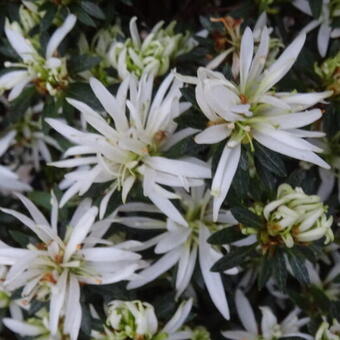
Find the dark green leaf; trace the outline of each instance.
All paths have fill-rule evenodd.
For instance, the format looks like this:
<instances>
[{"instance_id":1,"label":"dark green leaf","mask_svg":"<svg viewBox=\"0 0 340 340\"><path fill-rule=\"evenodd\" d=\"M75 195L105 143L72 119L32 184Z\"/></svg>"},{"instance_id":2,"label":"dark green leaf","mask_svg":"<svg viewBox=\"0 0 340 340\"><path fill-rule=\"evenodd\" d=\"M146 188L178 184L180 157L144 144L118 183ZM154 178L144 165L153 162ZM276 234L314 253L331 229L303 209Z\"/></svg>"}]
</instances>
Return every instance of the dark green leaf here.
<instances>
[{"instance_id":1,"label":"dark green leaf","mask_svg":"<svg viewBox=\"0 0 340 340\"><path fill-rule=\"evenodd\" d=\"M9 230L9 233L15 242L16 241L22 247L26 247L29 242L29 239L27 234L23 232L15 230Z\"/></svg>"},{"instance_id":2,"label":"dark green leaf","mask_svg":"<svg viewBox=\"0 0 340 340\"><path fill-rule=\"evenodd\" d=\"M91 69L99 63L100 63L101 59L100 57L87 55L83 55L79 56L74 56L69 60L68 64L68 68L71 72L75 74L83 71Z\"/></svg>"},{"instance_id":3,"label":"dark green leaf","mask_svg":"<svg viewBox=\"0 0 340 340\"><path fill-rule=\"evenodd\" d=\"M19 97L18 97L12 102L11 102L9 118L12 122L16 122L25 114L26 110L30 107L32 99L36 92L35 87L31 86L30 87L26 87L22 92Z\"/></svg>"},{"instance_id":4,"label":"dark green leaf","mask_svg":"<svg viewBox=\"0 0 340 340\"><path fill-rule=\"evenodd\" d=\"M221 272L242 264L247 258L250 253L255 249L256 245L257 244L252 244L254 245L245 246L236 248L232 250L227 254L219 260L212 266L211 271L216 272Z\"/></svg>"},{"instance_id":5,"label":"dark green leaf","mask_svg":"<svg viewBox=\"0 0 340 340\"><path fill-rule=\"evenodd\" d=\"M286 290L286 285L288 273L286 266L285 257L284 253L279 249L278 248L273 258L274 262L274 265L275 269L273 272L276 282L280 291L285 292Z\"/></svg>"},{"instance_id":6,"label":"dark green leaf","mask_svg":"<svg viewBox=\"0 0 340 340\"><path fill-rule=\"evenodd\" d=\"M277 153L272 151L258 143L255 142L255 156L261 164L263 166L267 169L274 174L278 176L283 177L287 176L287 172L285 166L285 165L281 157Z\"/></svg>"},{"instance_id":7,"label":"dark green leaf","mask_svg":"<svg viewBox=\"0 0 340 340\"><path fill-rule=\"evenodd\" d=\"M81 22L87 26L94 27L96 27L96 23L95 22L81 7L77 6L73 6L73 11L79 20Z\"/></svg>"},{"instance_id":8,"label":"dark green leaf","mask_svg":"<svg viewBox=\"0 0 340 340\"><path fill-rule=\"evenodd\" d=\"M49 211L51 209L51 205L50 200L51 200L51 196L49 192L41 191L33 191L28 194L30 200L31 200L37 205L44 208Z\"/></svg>"},{"instance_id":9,"label":"dark green leaf","mask_svg":"<svg viewBox=\"0 0 340 340\"><path fill-rule=\"evenodd\" d=\"M90 15L98 19L102 19L103 20L105 19L105 15L98 5L90 1L82 1L81 3L81 7Z\"/></svg>"},{"instance_id":10,"label":"dark green leaf","mask_svg":"<svg viewBox=\"0 0 340 340\"><path fill-rule=\"evenodd\" d=\"M292 270L293 274L293 275L301 284L306 285L310 283L310 279L309 276L308 271L305 264L305 259L301 254L300 252L294 249L289 249L291 250L287 250L288 260Z\"/></svg>"},{"instance_id":11,"label":"dark green leaf","mask_svg":"<svg viewBox=\"0 0 340 340\"><path fill-rule=\"evenodd\" d=\"M57 8L52 4L50 3L46 5L45 12L46 10L45 14L40 22L40 32L46 31L51 25L56 14Z\"/></svg>"},{"instance_id":12,"label":"dark green leaf","mask_svg":"<svg viewBox=\"0 0 340 340\"><path fill-rule=\"evenodd\" d=\"M323 3L323 0L309 0L309 4L314 18L317 19L320 17Z\"/></svg>"},{"instance_id":13,"label":"dark green leaf","mask_svg":"<svg viewBox=\"0 0 340 340\"><path fill-rule=\"evenodd\" d=\"M246 208L242 207L235 207L231 209L231 211L236 220L242 224L248 227L257 228L261 228L263 227L263 223L260 217L252 212Z\"/></svg>"},{"instance_id":14,"label":"dark green leaf","mask_svg":"<svg viewBox=\"0 0 340 340\"><path fill-rule=\"evenodd\" d=\"M245 237L241 232L238 226L234 226L232 227L228 227L222 230L216 232L208 238L208 242L212 244L228 244L239 240Z\"/></svg>"},{"instance_id":15,"label":"dark green leaf","mask_svg":"<svg viewBox=\"0 0 340 340\"><path fill-rule=\"evenodd\" d=\"M259 270L258 279L257 278L258 289L260 290L264 287L266 283L269 279L271 277L274 266L274 262L273 258L269 256L266 256L262 258Z\"/></svg>"},{"instance_id":16,"label":"dark green leaf","mask_svg":"<svg viewBox=\"0 0 340 340\"><path fill-rule=\"evenodd\" d=\"M72 83L68 88L66 91L66 97L68 97L79 100L86 103L94 109L97 110L103 110L103 109L100 103L96 97L88 84L82 83Z\"/></svg>"}]
</instances>

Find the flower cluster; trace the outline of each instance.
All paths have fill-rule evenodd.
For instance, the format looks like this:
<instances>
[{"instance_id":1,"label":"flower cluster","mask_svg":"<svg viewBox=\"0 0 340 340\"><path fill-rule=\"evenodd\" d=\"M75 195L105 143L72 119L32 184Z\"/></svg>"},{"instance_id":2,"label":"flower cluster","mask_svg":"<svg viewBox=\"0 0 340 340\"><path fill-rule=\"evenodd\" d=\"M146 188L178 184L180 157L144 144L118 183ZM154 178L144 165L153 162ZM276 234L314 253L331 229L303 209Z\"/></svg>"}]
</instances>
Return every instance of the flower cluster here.
<instances>
[{"instance_id":1,"label":"flower cluster","mask_svg":"<svg viewBox=\"0 0 340 340\"><path fill-rule=\"evenodd\" d=\"M340 290L340 183L339 28L340 0L173 1L98 0L16 0L0 4L0 323L0 339L73 340L192 340L238 339L265 340L295 339L339 340Z\"/></svg>"}]
</instances>

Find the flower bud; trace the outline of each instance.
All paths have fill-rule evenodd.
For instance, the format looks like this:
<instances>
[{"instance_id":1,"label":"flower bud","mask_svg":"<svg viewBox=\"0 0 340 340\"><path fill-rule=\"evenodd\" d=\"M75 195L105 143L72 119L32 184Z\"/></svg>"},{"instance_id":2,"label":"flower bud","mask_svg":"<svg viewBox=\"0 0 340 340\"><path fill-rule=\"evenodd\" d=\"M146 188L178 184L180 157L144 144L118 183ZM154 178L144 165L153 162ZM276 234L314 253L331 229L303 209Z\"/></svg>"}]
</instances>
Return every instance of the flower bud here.
<instances>
[{"instance_id":1,"label":"flower bud","mask_svg":"<svg viewBox=\"0 0 340 340\"><path fill-rule=\"evenodd\" d=\"M320 200L319 196L305 194L301 188L297 188L293 189L289 184L283 184L279 186L277 194L277 200L271 202L264 207L263 214L267 222L267 231L270 237L280 237L287 247L293 247L295 243L305 243L314 241L326 237L325 244L332 242L334 238L331 226L333 222L333 217L327 217L325 213L327 208Z\"/></svg>"},{"instance_id":2,"label":"flower bud","mask_svg":"<svg viewBox=\"0 0 340 340\"><path fill-rule=\"evenodd\" d=\"M126 301L114 300L109 305L107 321L107 325L111 327L123 338L136 339L142 338L146 340L151 339L158 329L158 323L153 306L145 302L137 301Z\"/></svg>"}]
</instances>

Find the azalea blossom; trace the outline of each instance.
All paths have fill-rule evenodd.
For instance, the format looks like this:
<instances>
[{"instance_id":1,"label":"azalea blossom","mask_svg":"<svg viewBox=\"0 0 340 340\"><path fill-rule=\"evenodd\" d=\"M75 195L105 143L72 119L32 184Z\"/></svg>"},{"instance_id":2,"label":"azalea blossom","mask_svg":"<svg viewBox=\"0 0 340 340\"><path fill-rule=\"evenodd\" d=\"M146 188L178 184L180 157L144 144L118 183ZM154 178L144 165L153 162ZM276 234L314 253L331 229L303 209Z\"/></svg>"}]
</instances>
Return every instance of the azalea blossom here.
<instances>
[{"instance_id":1,"label":"azalea blossom","mask_svg":"<svg viewBox=\"0 0 340 340\"><path fill-rule=\"evenodd\" d=\"M261 325L260 330L256 320L254 312L248 300L241 290L237 290L235 296L235 301L237 313L242 324L245 330L233 330L223 331L222 334L225 338L236 340L261 340L259 339L268 340L273 340L285 337L300 337L304 339L310 340L314 337L300 331L300 328L307 324L309 322L309 318L298 319L299 310L295 309L290 313L286 317L283 321L279 323L276 316L269 307L264 306L260 308L262 315Z\"/></svg>"},{"instance_id":2,"label":"azalea blossom","mask_svg":"<svg viewBox=\"0 0 340 340\"><path fill-rule=\"evenodd\" d=\"M80 301L80 284L92 284L96 285L107 284L129 279L133 277L135 270L143 266L139 255L128 250L132 242L125 242L114 246L102 238L111 224L111 221L105 220L95 223L95 219L98 212L97 208L91 205L91 200L85 199L80 203L66 229L64 240L58 235L58 202L52 192L52 202L51 221L49 222L33 203L22 195L16 194L30 213L31 218L14 210L2 208L2 211L15 217L37 235L41 242L28 244L26 249L12 247L1 241L0 246L0 264L10 266L3 286L12 291L22 287L22 297L26 299L26 304L34 298L45 301L49 301L49 329L52 335L56 335L58 331L60 320L63 319L63 332L69 335L72 340L77 339L82 316Z\"/></svg>"},{"instance_id":3,"label":"azalea blossom","mask_svg":"<svg viewBox=\"0 0 340 340\"><path fill-rule=\"evenodd\" d=\"M175 21L171 22L166 28L162 28L165 23L162 21L156 24L148 35L142 40L136 24L137 18L133 17L130 21L130 33L131 37L124 42L117 41L113 42L109 52L108 57L112 65L118 72L121 79L123 79L131 73L138 77L145 73L150 73L155 76L159 76L164 74L169 70L171 61L177 57L192 50L197 44L195 40L190 36L189 32L183 34L174 32Z\"/></svg>"},{"instance_id":4,"label":"azalea blossom","mask_svg":"<svg viewBox=\"0 0 340 340\"><path fill-rule=\"evenodd\" d=\"M210 296L217 309L225 318L229 320L229 310L221 275L222 274L209 271L213 264L223 256L222 252L207 242L210 235L214 232L237 223L229 211L221 210L215 223L212 219L211 203L209 190L205 191L204 186L191 188L191 196L182 190L175 191L179 196L186 224L179 223L170 218L165 221L161 220L156 217L130 216L118 218L119 222L131 228L153 230L164 230L161 234L147 241L140 247L134 248L140 250L155 246L154 252L163 256L154 262L147 268L140 272L139 277L129 283L128 288L132 289L145 285L178 264L178 269L176 279L176 286L177 296L181 295L189 284L197 261L200 266L204 281ZM160 212L155 206L140 203L130 203L120 207L118 211L139 213L144 212L155 213ZM239 273L235 267L224 273L233 275Z\"/></svg>"},{"instance_id":5,"label":"azalea blossom","mask_svg":"<svg viewBox=\"0 0 340 340\"><path fill-rule=\"evenodd\" d=\"M21 59L21 62L14 63L10 62L5 62L5 67L11 69L0 77L0 92L11 90L7 99L13 100L19 96L28 83L34 83L40 93L47 93L54 96L62 89L68 85L69 79L66 64L66 58L56 57L58 47L67 34L72 30L76 22L76 18L73 14L69 14L62 25L54 33L47 44L45 56L41 56L30 39L26 38L19 24L16 22L10 23L6 18L5 29L5 33L9 42ZM13 70L10 68L16 68Z\"/></svg>"},{"instance_id":6,"label":"azalea blossom","mask_svg":"<svg viewBox=\"0 0 340 340\"><path fill-rule=\"evenodd\" d=\"M177 199L177 195L161 186L188 188L192 186L202 185L202 179L211 177L211 173L208 165L199 160L188 157L180 159L172 159L166 158L166 152L180 141L198 131L190 127L176 132L177 125L174 120L188 108L188 103L179 103L181 83L170 74L165 79L160 86L154 98L152 99L153 78L147 74L139 81L132 76L125 79L120 86L115 97L96 79L91 79L90 84L94 93L104 107L108 120L106 120L85 103L69 98L68 102L82 113L87 123L95 129L96 133L77 130L58 120L52 119L46 119L50 125L75 145L67 150L64 156L68 159L55 162L51 165L64 168L79 167L67 174L60 187L66 191L61 201L62 206L75 194L83 195L90 188L93 183L109 183L100 207L100 217L104 215L108 203L113 193L117 190L121 190L123 203L125 202L131 189L139 179L142 183L144 194L168 216L180 223L186 224L183 218L169 199Z\"/></svg>"},{"instance_id":7,"label":"azalea blossom","mask_svg":"<svg viewBox=\"0 0 340 340\"><path fill-rule=\"evenodd\" d=\"M158 320L153 307L151 304L137 300L133 301L128 301L114 300L108 304L107 319L104 328L104 332L96 331L92 331L92 338L98 340L123 339L165 340L191 340L193 333L190 329L182 329L185 322L192 308L192 299L181 303L176 312L163 328L159 328Z\"/></svg>"},{"instance_id":8,"label":"azalea blossom","mask_svg":"<svg viewBox=\"0 0 340 340\"><path fill-rule=\"evenodd\" d=\"M26 191L31 190L31 186L25 183L20 180L18 175L8 166L0 165L0 190L9 192L14 191ZM11 131L4 136L0 139L0 157L3 156L15 138L17 132Z\"/></svg>"},{"instance_id":9,"label":"azalea blossom","mask_svg":"<svg viewBox=\"0 0 340 340\"><path fill-rule=\"evenodd\" d=\"M226 140L225 146L222 153L213 179L211 192L214 197L214 219L217 219L218 212L228 192L239 163L242 144L249 144L252 151L254 150L253 140L276 152L298 159L310 162L329 169L329 165L314 153L323 151L307 141L303 137L322 137L323 133L305 130L301 128L321 118L321 109L308 109L328 96L333 92L329 91L318 93L290 93L276 92L271 88L280 81L293 65L305 41L305 35L301 34L294 40L271 66L263 69L268 55L270 36L266 27L262 30L260 43L254 56L254 39L252 31L247 27L241 40L240 58L240 75L238 84L226 79L222 73L212 71L202 67L198 69L197 78L186 76L178 76L188 82L196 85L196 100L201 110L209 120L208 127L194 137L197 144L214 144Z\"/></svg>"},{"instance_id":10,"label":"azalea blossom","mask_svg":"<svg viewBox=\"0 0 340 340\"><path fill-rule=\"evenodd\" d=\"M331 28L332 21L339 17L340 17L340 5L338 0L322 0L322 5L320 17L311 21L308 25L304 27L303 32L307 33L311 31L317 27L319 28L317 39L317 44L319 52L322 57L325 57L328 47L330 38L340 38L340 28ZM295 0L291 3L304 13L310 16L313 16L309 1L305 0Z\"/></svg>"}]
</instances>

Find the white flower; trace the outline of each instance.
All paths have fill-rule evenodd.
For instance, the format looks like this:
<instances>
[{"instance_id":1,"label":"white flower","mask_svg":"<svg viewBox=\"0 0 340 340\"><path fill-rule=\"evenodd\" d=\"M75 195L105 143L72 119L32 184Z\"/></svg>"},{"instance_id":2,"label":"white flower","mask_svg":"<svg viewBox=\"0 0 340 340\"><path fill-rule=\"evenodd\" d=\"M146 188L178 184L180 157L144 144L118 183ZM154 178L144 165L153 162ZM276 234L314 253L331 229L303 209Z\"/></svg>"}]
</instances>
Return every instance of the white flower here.
<instances>
[{"instance_id":1,"label":"white flower","mask_svg":"<svg viewBox=\"0 0 340 340\"><path fill-rule=\"evenodd\" d=\"M225 34L220 37L217 37L215 43L216 48L218 49L225 44L230 47L222 52L207 64L207 68L212 70L216 68L232 53L232 65L231 69L233 77L235 78L239 75L240 67L240 47L242 38L241 29L242 19L235 19L229 16L219 18L211 18L211 22L221 22L224 26L225 30ZM267 17L266 12L263 12L256 21L253 32L254 45L255 50L257 49L261 40L261 36L262 30L266 27ZM283 46L279 39L271 38L269 42L269 50L266 62L266 66L271 64L278 52L278 47ZM272 32L273 28L268 28L268 33Z\"/></svg>"},{"instance_id":2,"label":"white flower","mask_svg":"<svg viewBox=\"0 0 340 340\"><path fill-rule=\"evenodd\" d=\"M52 147L61 152L61 148L55 139L43 133L42 128L42 124L41 113L43 109L43 102L28 109L21 120L15 126L17 133L16 138L17 144L13 151L13 152L18 159L26 165L32 164L37 172L40 170L40 165L41 159L47 163L53 161L48 147Z\"/></svg>"},{"instance_id":3,"label":"white flower","mask_svg":"<svg viewBox=\"0 0 340 340\"><path fill-rule=\"evenodd\" d=\"M33 297L39 300L46 299L50 301L49 314L49 329L52 335L57 334L58 325L62 317L64 334L69 334L72 340L77 339L82 315L80 303L80 283L101 285L112 283L131 278L135 270L141 267L140 256L126 249L132 245L128 242L113 246L102 238L112 221L104 220L94 223L98 211L96 207L91 206L91 202L88 198L80 203L67 227L65 236L63 241L58 234L58 203L52 192L52 201L51 222L49 222L32 202L20 194L16 194L30 213L31 218L13 210L2 208L2 211L15 217L38 236L42 243L30 244L25 249L10 247L2 241L0 245L0 263L10 267L3 285L12 292L23 286L22 297L26 298L28 304ZM103 245L97 247L97 243Z\"/></svg>"},{"instance_id":4,"label":"white flower","mask_svg":"<svg viewBox=\"0 0 340 340\"><path fill-rule=\"evenodd\" d=\"M13 332L26 337L34 337L34 339L45 340L61 340L65 339L67 335L63 333L61 327L59 326L56 334L52 335L49 326L49 312L45 309L40 309L34 316L29 318L25 320L21 311L15 314L11 313L11 318L7 317L3 318L3 324Z\"/></svg>"},{"instance_id":5,"label":"white flower","mask_svg":"<svg viewBox=\"0 0 340 340\"><path fill-rule=\"evenodd\" d=\"M323 151L302 138L307 137L321 137L322 133L305 130L301 128L321 118L321 111L317 109L305 110L331 95L330 91L319 93L275 93L272 88L290 69L294 63L305 41L305 35L299 35L270 67L264 70L269 44L269 34L266 26L262 31L260 44L254 56L254 38L251 30L247 27L242 38L240 53L240 79L238 85L226 79L221 73L211 71L205 68L199 68L197 78L180 76L190 82L196 84L196 99L203 113L209 120L208 127L194 138L198 144L215 144L227 140L214 176L211 190L214 197L214 218L216 219L219 210L228 192L234 175L237 169L241 153L241 144L249 144L253 151L253 139L274 151L294 158L307 161L326 168L330 167L319 157L314 153Z\"/></svg>"},{"instance_id":6,"label":"white flower","mask_svg":"<svg viewBox=\"0 0 340 340\"><path fill-rule=\"evenodd\" d=\"M68 78L66 66L66 58L59 58L54 56L58 47L67 34L72 30L76 22L76 17L70 13L62 25L57 29L51 37L46 48L46 52L44 58L40 55L29 39L25 38L23 33L18 23L14 22L11 25L6 18L5 27L5 33L8 40L11 45L23 61L18 63L5 62L5 66L19 68L18 70L10 71L0 77L0 91L11 90L9 94L9 100L15 99L23 90L26 85L32 82L36 85L38 91L52 95L56 95L60 88L65 87L68 83Z\"/></svg>"},{"instance_id":7,"label":"white flower","mask_svg":"<svg viewBox=\"0 0 340 340\"><path fill-rule=\"evenodd\" d=\"M237 313L241 322L245 329L246 330L234 330L221 332L223 336L229 339L237 340L241 340L245 339L250 340L273 340L284 337L300 337L308 340L312 340L313 337L305 333L300 332L299 329L309 322L309 318L298 319L299 310L295 309L280 323L278 323L277 319L269 307L259 307L262 314L261 327L260 331L256 320L254 312L248 300L240 290L236 290L235 300Z\"/></svg>"},{"instance_id":8,"label":"white flower","mask_svg":"<svg viewBox=\"0 0 340 340\"><path fill-rule=\"evenodd\" d=\"M162 29L164 22L162 21L155 25L149 34L142 41L136 25L137 18L133 17L130 21L130 30L131 38L127 39L124 43L117 41L113 43L108 55L112 65L118 72L121 79L123 79L131 73L138 77L145 73L150 73L155 76L165 74L169 69L171 61L178 56L188 52L197 44L195 40L191 38L188 32L184 35L180 33L177 34L173 31L176 24L175 20L164 29Z\"/></svg>"},{"instance_id":9,"label":"white flower","mask_svg":"<svg viewBox=\"0 0 340 340\"><path fill-rule=\"evenodd\" d=\"M315 335L315 340L339 340L340 338L340 323L335 319L334 318L331 326L327 321L325 317L324 320L319 327L316 334Z\"/></svg>"},{"instance_id":10,"label":"white flower","mask_svg":"<svg viewBox=\"0 0 340 340\"><path fill-rule=\"evenodd\" d=\"M142 250L156 245L155 250L156 255L161 253L162 257L140 273L139 278L133 280L128 284L128 288L132 289L145 285L164 273L177 264L178 266L176 281L176 286L177 296L183 293L189 284L197 261L198 260L205 284L212 300L219 312L227 319L229 319L229 310L221 275L210 271L213 264L223 256L222 252L212 246L206 241L213 232L221 229L227 225L232 225L238 223L229 212L222 210L218 216L217 223L212 222L212 214L210 204L210 191L204 191L204 186L191 188L191 195L179 190L176 192L181 197L180 202L184 211L183 216L186 222L185 226L169 218L165 221L157 219L157 217L127 216L119 218L118 222L130 227L140 229L156 230L163 229L164 232L145 242L143 246L136 248ZM117 210L125 212L147 212L157 213L158 209L150 205L139 203L131 203L123 206ZM230 274L237 274L236 268L232 268L225 273Z\"/></svg>"},{"instance_id":11,"label":"white flower","mask_svg":"<svg viewBox=\"0 0 340 340\"><path fill-rule=\"evenodd\" d=\"M340 203L340 152L339 154L340 146L340 133L338 132L334 136L323 141L320 141L320 145L325 151L324 153L328 160L332 168L330 170L319 168L319 174L321 182L317 193L324 201L328 199L331 195L335 186L338 190L337 196Z\"/></svg>"},{"instance_id":12,"label":"white flower","mask_svg":"<svg viewBox=\"0 0 340 340\"><path fill-rule=\"evenodd\" d=\"M312 20L309 24L304 27L303 32L307 33L320 25L317 38L317 43L319 52L322 57L325 57L328 47L330 38L340 38L340 28L332 28L331 25L333 19L340 16L340 6L338 0L322 0L322 7L320 17L317 19ZM309 2L306 0L294 0L293 5L309 16L313 16L311 8Z\"/></svg>"},{"instance_id":13,"label":"white flower","mask_svg":"<svg viewBox=\"0 0 340 340\"><path fill-rule=\"evenodd\" d=\"M109 307L107 313L107 317L106 326L104 326L104 333L97 331L92 331L91 335L94 339L103 340L126 339L162 340L187 340L192 339L193 332L189 329L181 329L191 310L192 306L192 299L182 302L173 316L162 329L159 329L158 320L155 314L153 306L148 303L137 300L133 301L125 301L115 300L109 303Z\"/></svg>"},{"instance_id":14,"label":"white flower","mask_svg":"<svg viewBox=\"0 0 340 340\"><path fill-rule=\"evenodd\" d=\"M335 263L335 265L331 268L327 274L324 279L321 279L320 274L320 269L318 265L313 266L308 260L306 263L311 283L321 289L330 300L337 300L340 295L340 284L335 279L340 273L340 263Z\"/></svg>"},{"instance_id":15,"label":"white flower","mask_svg":"<svg viewBox=\"0 0 340 340\"><path fill-rule=\"evenodd\" d=\"M6 166L0 165L0 190L5 192L16 191L24 191L31 190L31 188L28 184L21 182L17 174L13 172L10 168ZM0 157L4 155L13 140L15 139L16 133L15 131L11 131L0 139Z\"/></svg>"},{"instance_id":16,"label":"white flower","mask_svg":"<svg viewBox=\"0 0 340 340\"><path fill-rule=\"evenodd\" d=\"M190 128L176 132L177 125L174 120L189 107L186 103L179 103L181 83L170 74L161 84L152 101L153 78L145 74L139 82L133 77L126 78L121 84L115 97L96 79L91 79L90 84L94 92L106 111L108 119L104 118L84 103L73 99L68 99L69 103L82 112L85 119L98 133L79 131L58 120L46 119L50 125L76 145L66 150L65 157L74 156L78 157L51 163L55 166L70 168L79 166L79 168L67 174L61 185L62 190L68 188L61 201L61 206L76 194L83 195L93 183L108 183L109 186L100 206L100 217L104 215L108 201L112 195L117 189L122 191L122 200L125 201L129 192L137 180L142 181L144 194L168 216L181 223L186 223L169 199L178 198L173 192L165 189L160 185L166 185L172 187L186 187L202 185L202 178L209 178L211 174L208 165L199 160L190 158L176 159L170 159L163 156L166 151L183 139L198 131ZM114 122L111 125L108 120Z\"/></svg>"}]
</instances>

